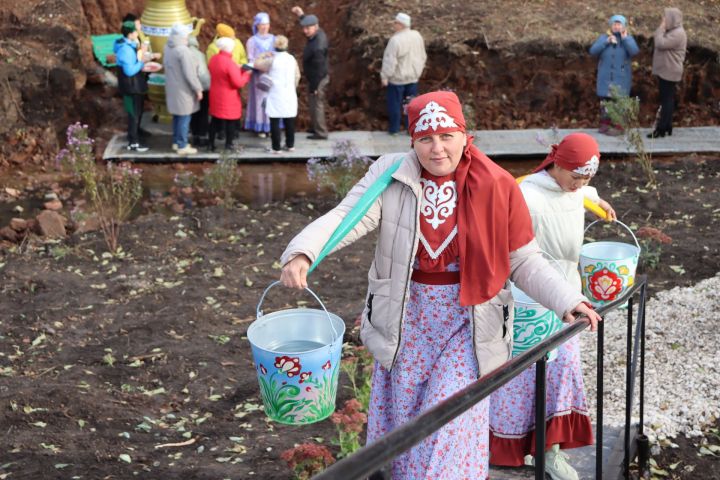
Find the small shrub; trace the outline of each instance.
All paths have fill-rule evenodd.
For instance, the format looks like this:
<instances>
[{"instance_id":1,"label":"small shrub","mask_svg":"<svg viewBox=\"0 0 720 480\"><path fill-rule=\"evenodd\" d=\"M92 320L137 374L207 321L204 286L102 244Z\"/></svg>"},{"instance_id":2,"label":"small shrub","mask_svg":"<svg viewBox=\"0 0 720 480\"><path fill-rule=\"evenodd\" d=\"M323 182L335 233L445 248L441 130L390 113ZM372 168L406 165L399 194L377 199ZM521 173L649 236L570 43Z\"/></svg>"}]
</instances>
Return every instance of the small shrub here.
<instances>
[{"instance_id":1,"label":"small shrub","mask_svg":"<svg viewBox=\"0 0 720 480\"><path fill-rule=\"evenodd\" d=\"M232 205L232 193L239 180L240 175L238 171L236 162L224 153L215 164L206 171L203 177L203 186L206 191L223 199L224 206L229 207Z\"/></svg>"},{"instance_id":2,"label":"small shrub","mask_svg":"<svg viewBox=\"0 0 720 480\"><path fill-rule=\"evenodd\" d=\"M335 443L340 447L339 459L347 456L358 450L360 446L359 438L367 421L367 415L361 411L362 405L357 399L353 398L345 402L344 409L332 414L331 420L336 426L338 434L338 439Z\"/></svg>"},{"instance_id":3,"label":"small shrub","mask_svg":"<svg viewBox=\"0 0 720 480\"><path fill-rule=\"evenodd\" d=\"M647 186L656 187L656 179L652 164L652 154L646 150L640 129L639 113L640 111L640 101L638 97L630 97L621 94L617 86L611 86L610 95L610 100L606 100L601 102L612 122L623 127L625 134L625 141L636 151L636 160L640 163L647 180Z\"/></svg>"},{"instance_id":4,"label":"small shrub","mask_svg":"<svg viewBox=\"0 0 720 480\"><path fill-rule=\"evenodd\" d=\"M370 158L361 155L352 140L335 141L332 157L326 159L316 158L309 159L307 163L308 176L310 180L316 182L319 190L323 188L328 188L332 190L338 199L345 197L355 183L363 177L372 161Z\"/></svg>"},{"instance_id":5,"label":"small shrub","mask_svg":"<svg viewBox=\"0 0 720 480\"><path fill-rule=\"evenodd\" d=\"M361 404L361 409L364 413L368 411L371 388L373 364L374 361L372 356L364 346L349 346L346 357L341 360L341 369L348 377L353 395Z\"/></svg>"},{"instance_id":6,"label":"small shrub","mask_svg":"<svg viewBox=\"0 0 720 480\"><path fill-rule=\"evenodd\" d=\"M295 473L295 478L299 480L308 480L313 476L321 472L336 461L327 447L320 445L308 443L303 443L283 452L281 457Z\"/></svg>"},{"instance_id":7,"label":"small shrub","mask_svg":"<svg viewBox=\"0 0 720 480\"><path fill-rule=\"evenodd\" d=\"M641 260L646 269L653 270L657 268L660 262L663 245L667 245L672 243L672 238L656 228L645 226L639 229L636 233L641 247Z\"/></svg>"},{"instance_id":8,"label":"small shrub","mask_svg":"<svg viewBox=\"0 0 720 480\"><path fill-rule=\"evenodd\" d=\"M88 126L78 122L69 126L67 130L67 146L59 152L56 160L59 164L72 171L83 184L84 193L87 197L92 211L97 215L106 245L111 253L116 253L120 247L119 242L120 228L142 196L142 180L140 171L125 163L116 166L108 161L106 169L97 168L94 157L94 140L90 138Z\"/></svg>"}]
</instances>

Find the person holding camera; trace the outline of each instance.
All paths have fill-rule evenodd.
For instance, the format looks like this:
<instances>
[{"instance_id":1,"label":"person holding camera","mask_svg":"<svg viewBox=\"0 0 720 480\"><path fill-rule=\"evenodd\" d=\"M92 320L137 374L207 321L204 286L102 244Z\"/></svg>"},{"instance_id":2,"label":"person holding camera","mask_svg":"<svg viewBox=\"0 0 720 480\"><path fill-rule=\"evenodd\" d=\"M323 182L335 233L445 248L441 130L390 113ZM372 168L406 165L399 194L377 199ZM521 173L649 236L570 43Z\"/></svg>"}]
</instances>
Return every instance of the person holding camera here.
<instances>
[{"instance_id":1,"label":"person holding camera","mask_svg":"<svg viewBox=\"0 0 720 480\"><path fill-rule=\"evenodd\" d=\"M627 24L627 19L622 15L615 14L608 21L610 29L599 37L589 49L591 55L598 58L598 68L596 93L601 101L611 99L612 87L615 87L620 95L626 96L630 94L632 75L632 58L640 52L635 39L628 33ZM623 130L620 125L613 125L604 107L601 104L599 132L604 134L615 135L621 134Z\"/></svg>"}]
</instances>

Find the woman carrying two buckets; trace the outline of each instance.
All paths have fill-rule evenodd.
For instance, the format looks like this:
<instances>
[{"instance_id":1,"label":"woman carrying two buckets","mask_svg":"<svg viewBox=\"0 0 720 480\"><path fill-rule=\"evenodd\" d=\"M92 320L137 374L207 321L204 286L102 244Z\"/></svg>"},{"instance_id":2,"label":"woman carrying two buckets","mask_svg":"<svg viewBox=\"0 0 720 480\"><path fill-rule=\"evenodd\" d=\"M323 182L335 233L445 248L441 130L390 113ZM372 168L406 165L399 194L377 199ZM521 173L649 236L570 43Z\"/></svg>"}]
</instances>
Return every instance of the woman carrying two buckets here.
<instances>
[{"instance_id":1,"label":"woman carrying two buckets","mask_svg":"<svg viewBox=\"0 0 720 480\"><path fill-rule=\"evenodd\" d=\"M568 284L543 256L534 237L530 215L514 178L475 147L466 131L461 105L454 92L436 91L414 98L408 108L412 149L407 152L381 156L338 206L306 227L292 240L283 254L281 282L288 287L305 288L309 269L334 231L367 198L366 194L393 168L392 179L335 249L346 246L372 230L379 229L374 259L368 274L369 287L361 325L361 339L375 358L367 437L369 444L504 363L511 356L513 305L508 279L568 321L573 321L577 314L586 314L594 330L600 318L577 288ZM484 479L488 478L489 440L489 400L484 400L399 457L392 464L392 479Z\"/></svg>"},{"instance_id":2,"label":"woman carrying two buckets","mask_svg":"<svg viewBox=\"0 0 720 480\"><path fill-rule=\"evenodd\" d=\"M616 215L610 204L599 198L596 189L587 185L598 170L600 154L597 142L588 134L574 133L565 137L536 169L520 183L520 188L528 206L536 239L541 249L556 261L565 276L577 291L581 291L581 281L578 265L584 234L584 199L588 198L599 205L606 213L607 220L616 220ZM577 472L566 462L567 455L559 449L574 448L592 444L593 436L584 389L580 356L579 337L575 336L557 349L557 357L547 365L547 381L546 470L553 480L572 480L578 478ZM490 422L490 460L493 465L520 466L524 464L526 456L534 454L535 439L534 434L535 425L534 406L535 371L533 366L491 395ZM522 324L516 311L515 336L518 342L518 329ZM545 331L536 321L531 327Z\"/></svg>"}]
</instances>

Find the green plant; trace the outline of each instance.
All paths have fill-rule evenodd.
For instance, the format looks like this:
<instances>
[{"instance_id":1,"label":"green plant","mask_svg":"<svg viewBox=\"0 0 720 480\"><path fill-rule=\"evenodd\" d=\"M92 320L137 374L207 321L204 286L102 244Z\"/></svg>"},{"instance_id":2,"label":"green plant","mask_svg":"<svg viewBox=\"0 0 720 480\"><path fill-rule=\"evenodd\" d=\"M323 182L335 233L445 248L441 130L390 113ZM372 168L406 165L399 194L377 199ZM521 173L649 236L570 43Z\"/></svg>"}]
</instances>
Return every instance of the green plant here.
<instances>
[{"instance_id":1,"label":"green plant","mask_svg":"<svg viewBox=\"0 0 720 480\"><path fill-rule=\"evenodd\" d=\"M601 102L612 122L622 127L625 133L625 141L636 151L636 158L645 174L647 181L647 186L655 188L657 183L652 164L652 154L646 150L640 129L639 113L640 109L640 101L638 97L631 97L623 95L620 91L618 87L613 85L610 89L610 99Z\"/></svg>"},{"instance_id":2,"label":"green plant","mask_svg":"<svg viewBox=\"0 0 720 480\"><path fill-rule=\"evenodd\" d=\"M647 270L653 270L657 268L660 263L663 245L672 244L672 238L656 228L644 226L639 229L636 233L641 247L641 259L642 263Z\"/></svg>"},{"instance_id":3,"label":"green plant","mask_svg":"<svg viewBox=\"0 0 720 480\"><path fill-rule=\"evenodd\" d=\"M331 453L325 446L308 443L303 443L283 452L281 457L295 473L295 478L299 480L307 480L319 473L335 462Z\"/></svg>"},{"instance_id":4,"label":"green plant","mask_svg":"<svg viewBox=\"0 0 720 480\"><path fill-rule=\"evenodd\" d=\"M346 356L341 363L341 369L348 377L350 384L349 388L352 390L354 396L360 403L364 412L368 412L371 387L373 363L373 357L364 346L349 346Z\"/></svg>"},{"instance_id":5,"label":"green plant","mask_svg":"<svg viewBox=\"0 0 720 480\"><path fill-rule=\"evenodd\" d=\"M360 446L359 438L367 421L367 414L361 411L363 405L356 399L354 398L346 401L343 409L335 413L331 416L331 420L336 426L338 434L338 438L334 443L340 447L339 459L347 456L358 450Z\"/></svg>"},{"instance_id":6,"label":"green plant","mask_svg":"<svg viewBox=\"0 0 720 480\"><path fill-rule=\"evenodd\" d=\"M212 194L222 197L222 202L226 208L232 206L232 193L239 180L240 175L235 160L223 153L216 163L206 171L202 179L205 190Z\"/></svg>"},{"instance_id":7,"label":"green plant","mask_svg":"<svg viewBox=\"0 0 720 480\"><path fill-rule=\"evenodd\" d=\"M88 198L91 210L97 215L106 245L111 253L116 253L119 248L119 236L122 223L127 220L132 210L142 196L142 180L140 170L131 168L129 164L114 165L108 161L106 169L97 168L94 157L94 140L90 138L88 126L78 122L69 126L67 130L67 147L60 151L57 157L58 163L71 170L78 179L82 182L84 193Z\"/></svg>"},{"instance_id":8,"label":"green plant","mask_svg":"<svg viewBox=\"0 0 720 480\"><path fill-rule=\"evenodd\" d=\"M350 140L334 142L332 156L326 159L314 158L309 159L307 163L308 176L310 180L316 182L319 190L323 188L329 188L335 193L337 198L343 198L362 177L371 163L371 159L360 154L354 143Z\"/></svg>"}]
</instances>

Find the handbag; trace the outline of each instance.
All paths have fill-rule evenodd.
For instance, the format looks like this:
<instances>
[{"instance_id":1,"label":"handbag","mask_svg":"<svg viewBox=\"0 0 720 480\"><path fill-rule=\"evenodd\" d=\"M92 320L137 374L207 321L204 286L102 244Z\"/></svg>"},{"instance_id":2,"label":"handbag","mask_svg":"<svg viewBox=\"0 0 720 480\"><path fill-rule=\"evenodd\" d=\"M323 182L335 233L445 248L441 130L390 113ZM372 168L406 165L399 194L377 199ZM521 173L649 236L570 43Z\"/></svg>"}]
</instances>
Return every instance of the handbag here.
<instances>
[{"instance_id":1,"label":"handbag","mask_svg":"<svg viewBox=\"0 0 720 480\"><path fill-rule=\"evenodd\" d=\"M256 87L260 90L266 92L270 90L273 85L273 80L268 74L264 73L259 76Z\"/></svg>"}]
</instances>

